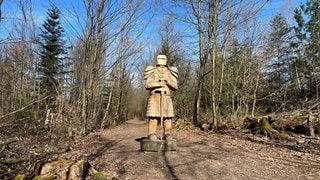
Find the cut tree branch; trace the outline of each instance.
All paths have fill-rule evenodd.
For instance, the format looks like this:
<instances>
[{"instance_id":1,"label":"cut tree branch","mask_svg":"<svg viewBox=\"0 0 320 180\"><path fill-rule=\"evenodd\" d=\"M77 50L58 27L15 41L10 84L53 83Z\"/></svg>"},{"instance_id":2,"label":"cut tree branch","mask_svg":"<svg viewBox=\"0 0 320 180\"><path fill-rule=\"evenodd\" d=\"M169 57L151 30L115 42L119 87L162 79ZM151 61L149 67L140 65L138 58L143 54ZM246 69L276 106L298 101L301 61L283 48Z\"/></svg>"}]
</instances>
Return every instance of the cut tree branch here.
<instances>
[{"instance_id":1,"label":"cut tree branch","mask_svg":"<svg viewBox=\"0 0 320 180\"><path fill-rule=\"evenodd\" d=\"M11 112L7 114L0 116L0 120L1 119L5 117L16 113L23 110L32 105L35 103L40 102L46 99L52 95L49 95L43 98L33 102L17 110Z\"/></svg>"},{"instance_id":2,"label":"cut tree branch","mask_svg":"<svg viewBox=\"0 0 320 180\"><path fill-rule=\"evenodd\" d=\"M0 147L4 145L11 144L12 143L21 140L17 137L14 137L10 138L3 140L0 139Z\"/></svg>"}]
</instances>

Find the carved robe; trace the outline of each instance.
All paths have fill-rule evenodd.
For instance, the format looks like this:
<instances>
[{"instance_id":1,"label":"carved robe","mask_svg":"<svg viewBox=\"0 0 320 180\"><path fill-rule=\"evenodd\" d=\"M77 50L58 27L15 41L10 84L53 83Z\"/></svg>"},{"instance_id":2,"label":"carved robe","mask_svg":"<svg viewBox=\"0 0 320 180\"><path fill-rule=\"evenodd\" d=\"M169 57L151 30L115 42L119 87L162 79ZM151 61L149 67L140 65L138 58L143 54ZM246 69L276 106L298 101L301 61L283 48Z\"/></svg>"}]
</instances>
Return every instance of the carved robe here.
<instances>
[{"instance_id":1,"label":"carved robe","mask_svg":"<svg viewBox=\"0 0 320 180\"><path fill-rule=\"evenodd\" d=\"M175 91L177 88L177 81L178 73L177 68L173 67L162 66L153 67L155 66L148 66L145 71L144 76L146 81L145 88L150 91L150 95L148 101L146 117L159 117L162 115L164 118L169 117L169 118L174 116L174 112L173 105L171 97L171 91ZM161 104L161 99L163 101ZM162 107L162 112L161 110Z\"/></svg>"}]
</instances>

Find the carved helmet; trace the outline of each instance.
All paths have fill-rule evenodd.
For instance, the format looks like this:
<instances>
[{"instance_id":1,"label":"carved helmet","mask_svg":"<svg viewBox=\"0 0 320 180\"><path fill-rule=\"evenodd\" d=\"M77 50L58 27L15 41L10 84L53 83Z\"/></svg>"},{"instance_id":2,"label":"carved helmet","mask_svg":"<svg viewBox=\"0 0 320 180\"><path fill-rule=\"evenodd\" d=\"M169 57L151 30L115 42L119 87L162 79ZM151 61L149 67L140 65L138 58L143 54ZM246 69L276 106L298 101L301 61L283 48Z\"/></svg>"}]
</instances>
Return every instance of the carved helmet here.
<instances>
[{"instance_id":1,"label":"carved helmet","mask_svg":"<svg viewBox=\"0 0 320 180\"><path fill-rule=\"evenodd\" d=\"M167 65L167 57L164 55L159 55L157 56L156 65Z\"/></svg>"}]
</instances>

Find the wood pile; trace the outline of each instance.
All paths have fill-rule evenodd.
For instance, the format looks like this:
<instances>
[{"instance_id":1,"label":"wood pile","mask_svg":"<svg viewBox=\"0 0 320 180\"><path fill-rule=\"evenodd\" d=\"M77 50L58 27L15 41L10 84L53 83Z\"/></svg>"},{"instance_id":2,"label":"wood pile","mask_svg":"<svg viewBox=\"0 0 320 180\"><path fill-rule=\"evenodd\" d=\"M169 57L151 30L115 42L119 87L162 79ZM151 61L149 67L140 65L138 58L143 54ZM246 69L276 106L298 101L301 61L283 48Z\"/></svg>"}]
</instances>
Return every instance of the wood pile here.
<instances>
[{"instance_id":1,"label":"wood pile","mask_svg":"<svg viewBox=\"0 0 320 180\"><path fill-rule=\"evenodd\" d=\"M259 134L267 136L274 139L288 139L288 134L293 134L291 133L298 134L307 135L313 137L319 136L320 132L320 102L314 104L308 108L305 108L299 111L295 111L288 113L269 116L265 116L257 118L249 118L247 117L244 121L242 128L244 129L248 129L254 134Z\"/></svg>"}]
</instances>

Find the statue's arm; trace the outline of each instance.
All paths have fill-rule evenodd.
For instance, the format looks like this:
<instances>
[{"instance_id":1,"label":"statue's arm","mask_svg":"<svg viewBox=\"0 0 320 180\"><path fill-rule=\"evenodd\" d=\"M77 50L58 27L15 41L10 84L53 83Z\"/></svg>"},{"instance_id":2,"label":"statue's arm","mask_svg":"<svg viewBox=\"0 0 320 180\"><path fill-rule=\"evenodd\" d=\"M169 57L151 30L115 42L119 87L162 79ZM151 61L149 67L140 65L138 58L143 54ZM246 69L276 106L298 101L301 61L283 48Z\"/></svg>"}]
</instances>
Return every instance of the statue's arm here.
<instances>
[{"instance_id":1,"label":"statue's arm","mask_svg":"<svg viewBox=\"0 0 320 180\"><path fill-rule=\"evenodd\" d=\"M167 85L171 88L169 89L176 90L178 87L177 78L173 77L170 77L166 82L166 86Z\"/></svg>"},{"instance_id":2,"label":"statue's arm","mask_svg":"<svg viewBox=\"0 0 320 180\"><path fill-rule=\"evenodd\" d=\"M151 89L160 87L161 85L159 81L160 80L154 79L155 67L153 66L149 66L145 69L144 74L144 78L146 82L145 84L145 88L149 90Z\"/></svg>"},{"instance_id":3,"label":"statue's arm","mask_svg":"<svg viewBox=\"0 0 320 180\"><path fill-rule=\"evenodd\" d=\"M146 81L145 88L149 90L152 89L161 87L161 82L158 80L156 80L151 76L147 78Z\"/></svg>"},{"instance_id":4,"label":"statue's arm","mask_svg":"<svg viewBox=\"0 0 320 180\"><path fill-rule=\"evenodd\" d=\"M175 67L168 67L169 71L170 72L167 80L166 83L171 89L176 90L178 88L178 84L177 80L178 76L178 69Z\"/></svg>"}]
</instances>

